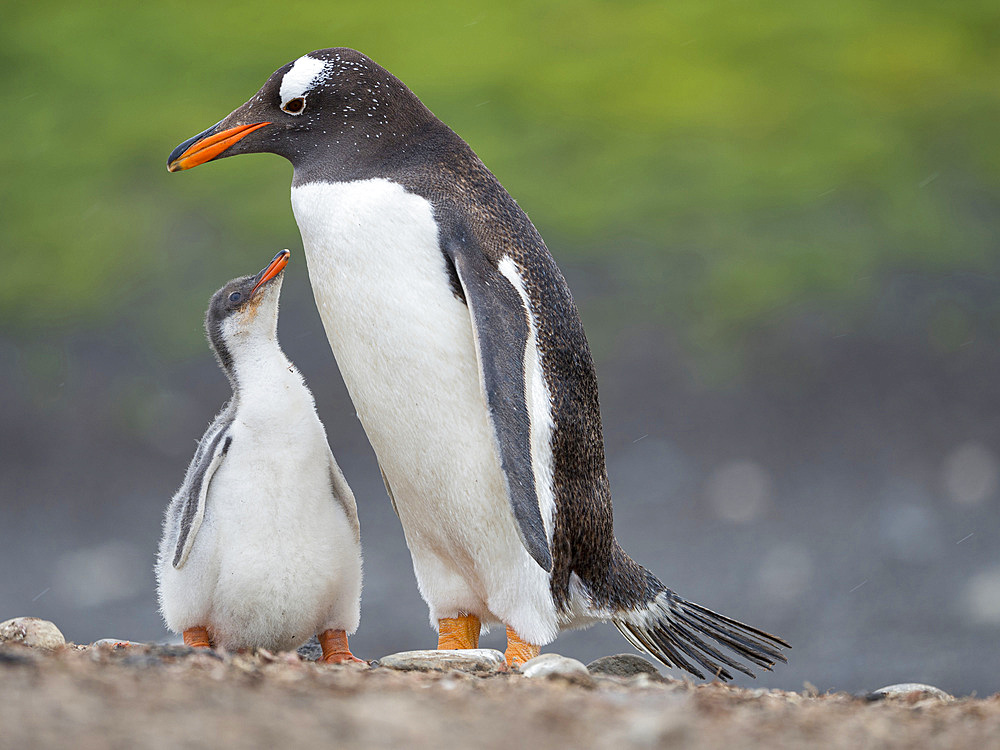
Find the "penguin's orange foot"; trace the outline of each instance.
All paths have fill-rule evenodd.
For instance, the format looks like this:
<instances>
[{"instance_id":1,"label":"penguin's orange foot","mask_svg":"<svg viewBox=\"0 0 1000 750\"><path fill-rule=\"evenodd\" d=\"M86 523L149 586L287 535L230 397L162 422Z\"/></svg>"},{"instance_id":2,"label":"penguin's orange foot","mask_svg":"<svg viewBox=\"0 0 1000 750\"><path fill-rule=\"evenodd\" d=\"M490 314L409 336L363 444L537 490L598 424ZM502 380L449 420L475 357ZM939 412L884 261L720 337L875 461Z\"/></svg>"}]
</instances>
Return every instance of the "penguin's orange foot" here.
<instances>
[{"instance_id":1,"label":"penguin's orange foot","mask_svg":"<svg viewBox=\"0 0 1000 750\"><path fill-rule=\"evenodd\" d=\"M507 648L505 652L505 657L508 664L511 667L519 666L531 659L537 657L540 653L540 646L529 643L521 639L518 635L509 625L507 628Z\"/></svg>"},{"instance_id":2,"label":"penguin's orange foot","mask_svg":"<svg viewBox=\"0 0 1000 750\"><path fill-rule=\"evenodd\" d=\"M478 648L481 625L480 620L475 615L460 615L455 618L443 618L439 620L439 635L437 649L442 650L469 649Z\"/></svg>"},{"instance_id":3,"label":"penguin's orange foot","mask_svg":"<svg viewBox=\"0 0 1000 750\"><path fill-rule=\"evenodd\" d=\"M323 631L318 637L322 650L321 662L335 664L352 662L357 663L368 663L356 657L351 653L348 644L347 636L344 630L330 630Z\"/></svg>"},{"instance_id":4,"label":"penguin's orange foot","mask_svg":"<svg viewBox=\"0 0 1000 750\"><path fill-rule=\"evenodd\" d=\"M183 632L183 640L186 645L193 648L211 648L212 644L207 629L204 627L199 626L186 629Z\"/></svg>"}]
</instances>

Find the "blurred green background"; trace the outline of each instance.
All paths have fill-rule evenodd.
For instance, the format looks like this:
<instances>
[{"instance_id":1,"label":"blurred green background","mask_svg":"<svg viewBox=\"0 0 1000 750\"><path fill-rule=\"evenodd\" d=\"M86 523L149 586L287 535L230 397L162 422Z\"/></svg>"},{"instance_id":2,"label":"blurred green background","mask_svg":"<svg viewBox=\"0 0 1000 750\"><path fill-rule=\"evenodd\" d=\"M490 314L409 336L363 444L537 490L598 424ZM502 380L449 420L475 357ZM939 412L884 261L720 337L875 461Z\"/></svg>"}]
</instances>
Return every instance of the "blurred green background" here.
<instances>
[{"instance_id":1,"label":"blurred green background","mask_svg":"<svg viewBox=\"0 0 1000 750\"><path fill-rule=\"evenodd\" d=\"M878 292L880 276L895 269L996 271L1000 178L1000 7L993 0L957 2L795 2L320 3L7 3L0 32L4 137L0 143L0 238L6 262L0 280L0 326L13 337L128 318L178 356L201 349L201 336L170 312L180 305L200 306L219 280L242 271L248 245L260 252L300 243L286 198L291 168L276 156L227 162L190 174L167 176L163 161L174 145L217 121L251 95L275 68L307 51L333 45L356 46L390 69L475 148L540 228L557 260L606 264L640 307L628 315L661 318L696 352L731 351L746 331L803 299L855 306Z\"/></svg>"}]
</instances>

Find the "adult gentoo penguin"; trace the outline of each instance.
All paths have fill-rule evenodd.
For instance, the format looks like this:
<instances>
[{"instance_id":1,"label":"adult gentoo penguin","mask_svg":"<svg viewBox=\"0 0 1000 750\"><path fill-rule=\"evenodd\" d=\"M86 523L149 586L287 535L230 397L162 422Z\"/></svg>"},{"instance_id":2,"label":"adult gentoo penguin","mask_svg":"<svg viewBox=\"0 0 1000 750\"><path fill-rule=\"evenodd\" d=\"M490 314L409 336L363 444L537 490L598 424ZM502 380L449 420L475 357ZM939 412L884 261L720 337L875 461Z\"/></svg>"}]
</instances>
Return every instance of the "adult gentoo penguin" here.
<instances>
[{"instance_id":1,"label":"adult gentoo penguin","mask_svg":"<svg viewBox=\"0 0 1000 750\"><path fill-rule=\"evenodd\" d=\"M156 569L161 613L171 630L182 634L187 645L291 650L318 633L325 662L359 661L349 651L347 635L356 631L360 618L361 562L359 528L355 499L331 452L310 391L277 344L276 329L282 273L290 254L284 249L260 273L231 281L212 296L205 323L209 341L234 390L232 398L205 432L181 487L167 509Z\"/></svg>"},{"instance_id":2,"label":"adult gentoo penguin","mask_svg":"<svg viewBox=\"0 0 1000 750\"><path fill-rule=\"evenodd\" d=\"M629 641L669 665L730 680L728 667L751 674L734 656L768 669L782 657L783 640L680 598L624 552L614 536L595 373L588 344L568 286L532 223L468 145L430 112L404 84L369 58L349 48L314 51L278 69L251 99L214 126L178 146L168 158L169 171L184 170L223 156L261 152L279 154L293 163L292 205L303 239L315 299L340 370L380 464L387 489L403 527L419 587L439 633L439 649L476 647L481 622L501 622L507 626L507 660L515 664L535 655L563 629L611 619Z\"/></svg>"}]
</instances>

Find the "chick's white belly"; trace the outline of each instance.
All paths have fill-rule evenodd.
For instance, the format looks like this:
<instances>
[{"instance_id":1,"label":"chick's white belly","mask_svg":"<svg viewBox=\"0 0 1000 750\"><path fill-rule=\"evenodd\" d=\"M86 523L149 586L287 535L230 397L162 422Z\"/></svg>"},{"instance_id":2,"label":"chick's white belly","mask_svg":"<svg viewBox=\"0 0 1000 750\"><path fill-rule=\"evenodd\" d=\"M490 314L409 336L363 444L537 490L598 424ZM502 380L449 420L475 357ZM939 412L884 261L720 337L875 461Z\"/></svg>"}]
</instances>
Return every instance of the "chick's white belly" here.
<instances>
[{"instance_id":1,"label":"chick's white belly","mask_svg":"<svg viewBox=\"0 0 1000 750\"><path fill-rule=\"evenodd\" d=\"M258 523L242 523L234 516L219 524L219 575L210 619L219 642L249 640L272 649L284 650L297 647L314 634L330 627L353 631L357 625L360 590L360 557L353 535L342 512L330 498L324 503L303 503L300 494L276 494L272 497L279 507L254 519Z\"/></svg>"},{"instance_id":2,"label":"chick's white belly","mask_svg":"<svg viewBox=\"0 0 1000 750\"><path fill-rule=\"evenodd\" d=\"M344 512L331 496L326 457L319 451L287 456L283 461L274 461L274 447L252 444L235 423L232 447L212 480L206 503L206 515L186 563L181 570L168 569L163 578L163 609L169 625L179 630L196 625L208 626L217 647L260 647L276 650L291 650L328 626L353 632L358 625L361 577L359 548Z\"/></svg>"},{"instance_id":3,"label":"chick's white belly","mask_svg":"<svg viewBox=\"0 0 1000 750\"><path fill-rule=\"evenodd\" d=\"M500 620L542 643L552 639L558 630L546 573L532 560L522 545L506 493L495 439L482 390L469 310L454 293L439 244L431 206L423 199L384 179L357 183L304 185L293 189L293 208L302 233L317 305L344 380L391 489L411 554L420 591L429 605L432 621L462 612L477 614L483 621Z\"/></svg>"}]
</instances>

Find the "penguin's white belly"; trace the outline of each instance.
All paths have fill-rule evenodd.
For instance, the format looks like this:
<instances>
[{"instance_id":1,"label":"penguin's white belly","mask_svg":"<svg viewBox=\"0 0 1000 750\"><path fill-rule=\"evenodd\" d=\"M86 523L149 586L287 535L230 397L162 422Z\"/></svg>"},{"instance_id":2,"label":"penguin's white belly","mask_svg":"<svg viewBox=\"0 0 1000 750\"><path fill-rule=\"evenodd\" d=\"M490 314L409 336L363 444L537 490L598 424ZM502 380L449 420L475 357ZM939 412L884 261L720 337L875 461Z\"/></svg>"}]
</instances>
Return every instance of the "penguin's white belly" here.
<instances>
[{"instance_id":1,"label":"penguin's white belly","mask_svg":"<svg viewBox=\"0 0 1000 750\"><path fill-rule=\"evenodd\" d=\"M292 650L318 632L331 628L354 632L359 620L361 575L360 548L345 512L331 494L327 443L319 419L291 420L283 427L242 422L239 415L228 431L234 441L209 486L205 516L186 563L179 571L161 562L161 605L168 624L176 631L199 625L208 627L216 647L260 647L276 650Z\"/></svg>"},{"instance_id":2,"label":"penguin's white belly","mask_svg":"<svg viewBox=\"0 0 1000 750\"><path fill-rule=\"evenodd\" d=\"M463 612L478 615L484 622L501 620L535 643L548 643L558 632L558 621L549 589L549 576L525 551L507 498L496 443L483 395L469 309L454 293L440 246L431 204L388 180L377 179L348 183L314 183L292 188L292 206L302 235L317 306L344 380L389 484L411 553L420 591L430 606L431 622Z\"/></svg>"}]
</instances>

